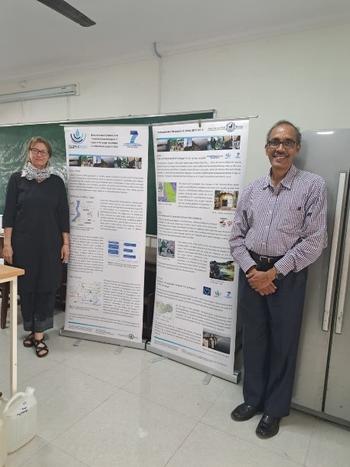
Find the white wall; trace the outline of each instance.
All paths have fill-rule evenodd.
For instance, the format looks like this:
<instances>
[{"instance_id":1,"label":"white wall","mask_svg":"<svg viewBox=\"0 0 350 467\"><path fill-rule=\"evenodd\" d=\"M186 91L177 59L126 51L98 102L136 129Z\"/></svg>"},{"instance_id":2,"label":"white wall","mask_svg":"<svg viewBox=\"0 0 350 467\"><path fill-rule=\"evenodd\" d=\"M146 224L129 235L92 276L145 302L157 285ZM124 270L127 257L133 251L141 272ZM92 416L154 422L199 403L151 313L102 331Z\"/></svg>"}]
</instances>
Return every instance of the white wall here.
<instances>
[{"instance_id":1,"label":"white wall","mask_svg":"<svg viewBox=\"0 0 350 467\"><path fill-rule=\"evenodd\" d=\"M303 129L350 127L350 66L349 62L350 25L345 25L301 32L200 50L177 53L163 58L161 89L162 100L160 109L162 113L187 111L213 108L217 109L219 118L259 114L259 118L251 120L247 181L261 174L268 168L263 149L265 134L270 125L280 118L290 119ZM92 118L115 117L123 115L155 114L159 112L158 91L158 63L155 59L93 69L78 69L28 81L25 86L32 88L79 82L81 95L73 98L36 101L19 104L0 105L0 123L32 122ZM18 83L0 83L0 93L20 88Z\"/></svg>"},{"instance_id":2,"label":"white wall","mask_svg":"<svg viewBox=\"0 0 350 467\"><path fill-rule=\"evenodd\" d=\"M159 87L158 76L158 65L154 59L137 62L132 62L114 66L102 67L95 69L75 69L51 76L49 75L17 83L0 83L0 92L5 93L19 90L32 89L74 83L79 83L79 96L64 98L47 99L8 104L0 104L0 124L15 123L27 123L53 121L72 119L98 118L157 113L158 109L158 91Z\"/></svg>"}]
</instances>

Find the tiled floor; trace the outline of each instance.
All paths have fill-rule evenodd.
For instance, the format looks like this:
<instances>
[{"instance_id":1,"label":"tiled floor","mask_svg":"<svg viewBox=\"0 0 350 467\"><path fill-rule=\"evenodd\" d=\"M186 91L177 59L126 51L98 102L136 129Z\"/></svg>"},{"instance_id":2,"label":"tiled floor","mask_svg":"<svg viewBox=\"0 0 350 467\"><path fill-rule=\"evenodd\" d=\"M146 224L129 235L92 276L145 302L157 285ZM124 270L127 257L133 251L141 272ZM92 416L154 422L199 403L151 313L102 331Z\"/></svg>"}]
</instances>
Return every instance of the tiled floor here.
<instances>
[{"instance_id":1,"label":"tiled floor","mask_svg":"<svg viewBox=\"0 0 350 467\"><path fill-rule=\"evenodd\" d=\"M63 325L63 314L56 316L56 329L49 332L49 357L39 360L32 349L26 349L18 341L19 391L29 385L35 387L39 413L38 434L35 439L15 453L8 456L7 467L127 467L131 466L154 467L236 467L350 467L350 431L295 411L282 422L280 432L274 439L263 441L258 439L254 432L259 416L245 423L236 423L230 420L230 411L241 399L241 387L214 377L208 383L204 373L144 351L60 337L57 330ZM9 395L9 329L0 332L0 389ZM19 326L19 338L23 330Z\"/></svg>"}]
</instances>

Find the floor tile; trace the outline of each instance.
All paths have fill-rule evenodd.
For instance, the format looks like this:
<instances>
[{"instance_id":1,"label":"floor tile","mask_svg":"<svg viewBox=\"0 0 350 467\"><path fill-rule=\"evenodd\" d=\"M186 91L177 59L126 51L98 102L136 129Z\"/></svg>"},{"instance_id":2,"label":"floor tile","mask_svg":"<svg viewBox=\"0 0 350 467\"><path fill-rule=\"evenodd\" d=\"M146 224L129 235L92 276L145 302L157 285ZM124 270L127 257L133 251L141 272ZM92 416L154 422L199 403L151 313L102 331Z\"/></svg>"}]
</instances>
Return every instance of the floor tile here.
<instances>
[{"instance_id":1,"label":"floor tile","mask_svg":"<svg viewBox=\"0 0 350 467\"><path fill-rule=\"evenodd\" d=\"M55 369L47 371L41 374L39 379L34 378L26 381L36 389L35 395L38 403L38 434L47 440L50 440L67 430L71 425L89 413L111 395L115 391L114 387L95 378L89 376L75 369L72 369L62 364L58 364Z\"/></svg>"},{"instance_id":2,"label":"floor tile","mask_svg":"<svg viewBox=\"0 0 350 467\"><path fill-rule=\"evenodd\" d=\"M316 418L294 411L291 412L290 416L283 418L280 425L280 431L276 436L268 440L261 440L256 436L255 431L257 425L261 417L261 414L257 414L250 420L243 422L236 422L231 419L230 414L234 407L242 402L242 397L241 388L233 385L232 390L232 397L229 397L229 392L227 391L220 397L204 416L201 421L217 429L252 443L288 458L291 460L302 464L305 460L311 438L315 425Z\"/></svg>"},{"instance_id":3,"label":"floor tile","mask_svg":"<svg viewBox=\"0 0 350 467\"><path fill-rule=\"evenodd\" d=\"M315 430L312 436L308 454L305 465L307 467L350 467L350 430L329 422L321 421L317 421Z\"/></svg>"},{"instance_id":4,"label":"floor tile","mask_svg":"<svg viewBox=\"0 0 350 467\"><path fill-rule=\"evenodd\" d=\"M121 387L129 382L139 374L152 363L153 355L143 350L88 341L81 341L78 351L73 353L66 363L73 368L78 368L79 370L113 385Z\"/></svg>"},{"instance_id":5,"label":"floor tile","mask_svg":"<svg viewBox=\"0 0 350 467\"><path fill-rule=\"evenodd\" d=\"M27 381L33 378L40 378L40 375L44 372L53 369L57 366L58 362L48 356L44 358L38 358L32 348L24 348L20 342L18 347L17 364L17 391L23 391L27 385ZM11 393L10 384L10 349L5 349L1 356L0 365L1 384L2 383L1 389L8 399Z\"/></svg>"},{"instance_id":6,"label":"floor tile","mask_svg":"<svg viewBox=\"0 0 350 467\"><path fill-rule=\"evenodd\" d=\"M167 467L253 467L301 467L302 464L296 463L284 457L256 445L219 431L203 424L199 423L176 453L168 463Z\"/></svg>"},{"instance_id":7,"label":"floor tile","mask_svg":"<svg viewBox=\"0 0 350 467\"><path fill-rule=\"evenodd\" d=\"M86 417L72 427L67 432L56 439L53 443L64 451L73 455L80 460L92 467L111 467L118 466L127 467L131 466L154 467L164 467L167 461L175 452L193 428L196 422L194 419L182 415L154 403L139 398L122 390L118 390L118 392Z\"/></svg>"},{"instance_id":8,"label":"floor tile","mask_svg":"<svg viewBox=\"0 0 350 467\"><path fill-rule=\"evenodd\" d=\"M82 349L78 349L79 345L83 345L88 341L83 341L78 339L70 338L63 336L59 335L59 330L53 329L46 333L46 342L49 348L50 354L50 358L58 362L69 361L76 356L80 355Z\"/></svg>"},{"instance_id":9,"label":"floor tile","mask_svg":"<svg viewBox=\"0 0 350 467\"><path fill-rule=\"evenodd\" d=\"M75 459L71 456L63 452L57 448L50 444L48 444L38 451L27 461L20 466L23 467L87 467L87 464L81 462Z\"/></svg>"},{"instance_id":10,"label":"floor tile","mask_svg":"<svg viewBox=\"0 0 350 467\"><path fill-rule=\"evenodd\" d=\"M35 436L31 441L24 446L13 453L7 456L6 467L19 467L24 464L25 465L32 456L46 444L45 440L38 436Z\"/></svg>"},{"instance_id":11,"label":"floor tile","mask_svg":"<svg viewBox=\"0 0 350 467\"><path fill-rule=\"evenodd\" d=\"M170 360L164 360L157 362L149 367L130 383L123 388L128 391L178 411L181 413L200 418L216 400L220 395L226 382L213 376L208 384L204 384L206 374L200 371Z\"/></svg>"}]
</instances>

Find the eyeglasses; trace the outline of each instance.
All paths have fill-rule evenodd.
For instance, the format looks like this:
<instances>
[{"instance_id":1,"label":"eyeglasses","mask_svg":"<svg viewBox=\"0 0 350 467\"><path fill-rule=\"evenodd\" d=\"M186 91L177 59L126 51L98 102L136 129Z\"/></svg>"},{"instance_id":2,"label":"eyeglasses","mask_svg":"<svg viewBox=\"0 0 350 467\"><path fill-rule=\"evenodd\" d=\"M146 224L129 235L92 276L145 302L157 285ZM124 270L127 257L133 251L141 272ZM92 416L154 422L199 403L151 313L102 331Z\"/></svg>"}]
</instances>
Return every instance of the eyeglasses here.
<instances>
[{"instance_id":1,"label":"eyeglasses","mask_svg":"<svg viewBox=\"0 0 350 467\"><path fill-rule=\"evenodd\" d=\"M30 150L35 156L39 155L39 154L43 156L47 156L49 155L48 151L44 150L40 150L36 148L30 148Z\"/></svg>"},{"instance_id":2,"label":"eyeglasses","mask_svg":"<svg viewBox=\"0 0 350 467\"><path fill-rule=\"evenodd\" d=\"M277 139L273 139L267 142L267 146L276 149L282 144L282 146L286 149L291 149L295 147L297 143L296 142L296 141L290 139L282 140L284 141Z\"/></svg>"}]
</instances>

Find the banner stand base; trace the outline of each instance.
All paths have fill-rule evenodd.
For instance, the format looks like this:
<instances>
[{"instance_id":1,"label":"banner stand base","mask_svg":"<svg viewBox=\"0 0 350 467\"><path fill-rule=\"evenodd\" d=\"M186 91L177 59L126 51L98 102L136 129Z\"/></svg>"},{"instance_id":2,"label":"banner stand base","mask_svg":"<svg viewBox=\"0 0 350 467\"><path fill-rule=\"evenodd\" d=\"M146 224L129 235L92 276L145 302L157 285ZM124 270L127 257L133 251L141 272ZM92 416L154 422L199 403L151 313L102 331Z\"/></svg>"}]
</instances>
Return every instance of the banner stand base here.
<instances>
[{"instance_id":1,"label":"banner stand base","mask_svg":"<svg viewBox=\"0 0 350 467\"><path fill-rule=\"evenodd\" d=\"M212 375L228 381L237 384L241 381L240 380L241 373L239 370L235 370L232 375L226 374L221 372L192 361L190 361L186 358L182 358L171 353L165 351L153 346L149 343L146 343L146 350L164 357L170 359L199 370Z\"/></svg>"},{"instance_id":2,"label":"banner stand base","mask_svg":"<svg viewBox=\"0 0 350 467\"><path fill-rule=\"evenodd\" d=\"M59 331L59 335L61 336L78 339L83 340L87 340L96 342L109 344L116 345L144 350L146 349L146 342L144 341L140 343L138 342L128 341L120 339L117 339L100 336L72 331L66 330L62 327Z\"/></svg>"}]
</instances>

